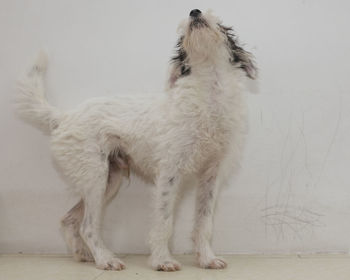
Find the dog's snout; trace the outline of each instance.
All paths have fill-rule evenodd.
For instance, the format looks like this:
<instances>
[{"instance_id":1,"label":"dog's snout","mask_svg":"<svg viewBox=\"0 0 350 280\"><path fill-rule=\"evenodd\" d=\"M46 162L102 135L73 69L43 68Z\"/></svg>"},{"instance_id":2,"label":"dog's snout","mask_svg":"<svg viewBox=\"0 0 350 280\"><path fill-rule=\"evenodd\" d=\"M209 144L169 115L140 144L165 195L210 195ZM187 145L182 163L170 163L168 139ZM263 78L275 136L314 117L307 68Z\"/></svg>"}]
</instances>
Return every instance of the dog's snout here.
<instances>
[{"instance_id":1,"label":"dog's snout","mask_svg":"<svg viewBox=\"0 0 350 280\"><path fill-rule=\"evenodd\" d=\"M200 16L201 12L199 9L195 9L190 12L190 16L195 18L199 16Z\"/></svg>"}]
</instances>

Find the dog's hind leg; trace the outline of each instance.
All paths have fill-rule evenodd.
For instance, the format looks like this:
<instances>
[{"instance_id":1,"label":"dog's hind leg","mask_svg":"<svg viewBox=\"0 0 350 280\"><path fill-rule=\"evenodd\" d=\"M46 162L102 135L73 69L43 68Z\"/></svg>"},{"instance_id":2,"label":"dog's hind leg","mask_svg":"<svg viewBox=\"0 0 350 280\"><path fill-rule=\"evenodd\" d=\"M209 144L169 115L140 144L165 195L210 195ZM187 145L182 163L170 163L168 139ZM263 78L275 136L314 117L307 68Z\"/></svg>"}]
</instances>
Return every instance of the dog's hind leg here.
<instances>
[{"instance_id":1,"label":"dog's hind leg","mask_svg":"<svg viewBox=\"0 0 350 280\"><path fill-rule=\"evenodd\" d=\"M87 261L95 261L90 251L81 237L79 231L81 223L84 213L84 205L83 200L80 200L63 218L61 221L61 229L63 233L66 242L73 255L74 259L84 262Z\"/></svg>"},{"instance_id":2,"label":"dog's hind leg","mask_svg":"<svg viewBox=\"0 0 350 280\"><path fill-rule=\"evenodd\" d=\"M84 213L84 203L82 199L61 219L61 228L66 242L73 255L74 259L78 261L87 262L93 262L94 259L89 249L80 235L80 232L79 232ZM114 164L110 164L108 183L105 194L104 199L104 206L115 196L119 189L122 181L122 171Z\"/></svg>"},{"instance_id":3,"label":"dog's hind leg","mask_svg":"<svg viewBox=\"0 0 350 280\"><path fill-rule=\"evenodd\" d=\"M84 214L79 231L80 235L90 250L95 260L97 268L108 270L120 270L125 268L124 263L119 259L109 250L105 246L100 233L100 222L104 203L111 195L109 192L115 193L115 188L108 189L108 174L104 170L97 167L90 171L91 176L86 183L88 184L84 190L83 194L84 208Z\"/></svg>"},{"instance_id":4,"label":"dog's hind leg","mask_svg":"<svg viewBox=\"0 0 350 280\"><path fill-rule=\"evenodd\" d=\"M153 269L163 271L173 271L180 270L180 264L174 259L173 259L169 251L168 243L172 233L173 223L173 212L177 194L181 179L179 175L172 171L173 172L163 172L158 179L155 187L154 198L155 198L154 219L155 223L151 230L150 237L151 252L150 263Z\"/></svg>"},{"instance_id":5,"label":"dog's hind leg","mask_svg":"<svg viewBox=\"0 0 350 280\"><path fill-rule=\"evenodd\" d=\"M217 179L218 165L213 163L210 167L200 174L199 185L197 191L196 203L195 224L193 234L193 238L195 247L194 249L197 256L199 265L204 268L221 269L226 267L226 262L223 260L216 257L211 247L211 241L213 221L213 216L217 194L219 189L219 183Z\"/></svg>"}]
</instances>

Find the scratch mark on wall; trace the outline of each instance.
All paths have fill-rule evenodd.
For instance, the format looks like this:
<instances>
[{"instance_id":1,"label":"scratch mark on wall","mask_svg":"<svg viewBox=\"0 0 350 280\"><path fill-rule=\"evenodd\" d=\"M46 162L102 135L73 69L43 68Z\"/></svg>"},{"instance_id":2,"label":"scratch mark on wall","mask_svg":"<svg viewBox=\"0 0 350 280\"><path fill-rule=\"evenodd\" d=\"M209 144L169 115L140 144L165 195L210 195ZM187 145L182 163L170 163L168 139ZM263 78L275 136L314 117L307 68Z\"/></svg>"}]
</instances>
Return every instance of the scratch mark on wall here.
<instances>
[{"instance_id":1,"label":"scratch mark on wall","mask_svg":"<svg viewBox=\"0 0 350 280\"><path fill-rule=\"evenodd\" d=\"M322 227L326 225L322 223L321 219L324 215L308 209L304 207L291 206L286 204L278 204L262 209L262 218L266 226L272 227L278 239L285 239L286 235L291 233L295 237L301 240L303 235L303 231L310 230L315 227Z\"/></svg>"},{"instance_id":2,"label":"scratch mark on wall","mask_svg":"<svg viewBox=\"0 0 350 280\"><path fill-rule=\"evenodd\" d=\"M326 163L329 157L330 153L335 141L339 129L342 116L342 101L341 96L339 96L338 115L335 128L331 138L327 149L323 160L321 166L319 174L313 185L316 186L317 186L320 181L321 178L324 173L326 165Z\"/></svg>"},{"instance_id":3,"label":"scratch mark on wall","mask_svg":"<svg viewBox=\"0 0 350 280\"><path fill-rule=\"evenodd\" d=\"M341 99L339 101L338 116L323 158L319 170L317 178L314 177L309 162L309 149L306 135L305 134L305 113L303 109L296 120L294 112L290 112L288 122L284 128L284 132L280 129L282 134L281 141L281 145L276 145L281 147L279 158L278 171L275 178L271 178L271 173L267 177L267 183L265 188L264 201L265 207L262 211L261 217L263 221L265 229L265 236L267 237L269 229L272 229L277 239L283 239L292 236L301 240L305 235L306 231L313 232L314 228L325 226L322 221L324 214L314 210L303 198L301 194L310 195L312 202L312 192L314 188L308 189L310 186L315 187L319 184L322 176L326 170L326 165L337 136L342 117Z\"/></svg>"},{"instance_id":4,"label":"scratch mark on wall","mask_svg":"<svg viewBox=\"0 0 350 280\"><path fill-rule=\"evenodd\" d=\"M299 131L303 141L304 147L304 163L305 169L307 172L310 178L312 178L312 173L309 166L308 157L308 148L307 141L305 135L305 113L303 110L301 114L302 120L301 124L299 127Z\"/></svg>"}]
</instances>

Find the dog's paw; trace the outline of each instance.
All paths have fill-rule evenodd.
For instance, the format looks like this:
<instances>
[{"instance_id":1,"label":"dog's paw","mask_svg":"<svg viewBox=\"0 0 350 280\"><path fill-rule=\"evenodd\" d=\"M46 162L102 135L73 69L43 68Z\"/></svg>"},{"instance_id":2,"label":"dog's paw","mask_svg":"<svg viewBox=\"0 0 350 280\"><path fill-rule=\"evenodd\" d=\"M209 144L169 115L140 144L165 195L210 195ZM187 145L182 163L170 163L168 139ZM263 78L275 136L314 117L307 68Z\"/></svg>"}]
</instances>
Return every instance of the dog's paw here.
<instances>
[{"instance_id":1,"label":"dog's paw","mask_svg":"<svg viewBox=\"0 0 350 280\"><path fill-rule=\"evenodd\" d=\"M214 258L209 260L203 261L199 261L199 263L200 267L208 269L223 269L227 267L227 263L222 259L216 258Z\"/></svg>"},{"instance_id":2,"label":"dog's paw","mask_svg":"<svg viewBox=\"0 0 350 280\"><path fill-rule=\"evenodd\" d=\"M152 261L151 260L151 265L154 270L159 271L164 271L169 272L181 270L181 264L175 260L173 259L166 259L168 260Z\"/></svg>"},{"instance_id":3,"label":"dog's paw","mask_svg":"<svg viewBox=\"0 0 350 280\"><path fill-rule=\"evenodd\" d=\"M167 271L165 272L177 271L181 269L181 264L174 260L169 260L171 261L164 261L160 263L157 266L153 267L158 271Z\"/></svg>"},{"instance_id":4,"label":"dog's paw","mask_svg":"<svg viewBox=\"0 0 350 280\"><path fill-rule=\"evenodd\" d=\"M125 264L119 259L115 257L113 258L108 260L104 262L96 263L96 267L99 269L106 270L122 270L126 268Z\"/></svg>"}]
</instances>

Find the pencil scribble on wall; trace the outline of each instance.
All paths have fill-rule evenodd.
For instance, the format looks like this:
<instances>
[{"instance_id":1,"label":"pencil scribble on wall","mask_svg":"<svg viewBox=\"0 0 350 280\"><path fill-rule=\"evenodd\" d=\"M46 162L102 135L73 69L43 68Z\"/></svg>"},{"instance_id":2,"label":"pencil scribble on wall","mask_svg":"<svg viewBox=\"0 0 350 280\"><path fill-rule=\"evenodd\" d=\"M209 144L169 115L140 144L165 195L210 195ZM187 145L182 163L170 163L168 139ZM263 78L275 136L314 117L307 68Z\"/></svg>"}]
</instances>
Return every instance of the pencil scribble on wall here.
<instances>
[{"instance_id":1,"label":"pencil scribble on wall","mask_svg":"<svg viewBox=\"0 0 350 280\"><path fill-rule=\"evenodd\" d=\"M275 234L278 239L285 239L287 234L302 240L302 234L306 231L312 231L314 227L320 227L325 225L322 222L322 218L324 215L310 210L304 207L298 207L286 205L275 205L262 209L262 218L266 226L272 227Z\"/></svg>"},{"instance_id":2,"label":"pencil scribble on wall","mask_svg":"<svg viewBox=\"0 0 350 280\"><path fill-rule=\"evenodd\" d=\"M336 139L342 118L342 101L339 97L339 105L335 105L332 109L332 113L338 115L333 127L325 127L325 132L328 136L324 140L324 144L325 150L316 152L320 155L318 162L315 162L315 157L311 160L310 154L315 152L314 148L308 145L308 141L305 126L305 114L304 110L297 114L291 110L287 126L283 129L279 128L281 135L281 148L279 156L275 158L271 165L271 169L276 167L278 170L277 175L273 177L267 174L267 181L265 190L264 207L261 211L261 218L265 226L265 236L267 237L271 230L279 241L280 239L295 238L303 240L307 233L312 234L315 228L326 226L323 220L325 214L321 213L314 194L327 170L327 162Z\"/></svg>"}]
</instances>

